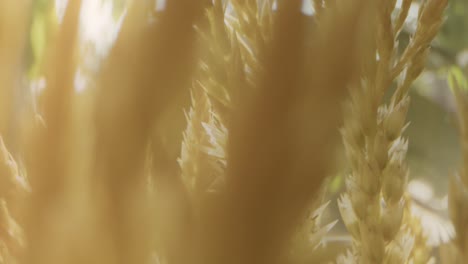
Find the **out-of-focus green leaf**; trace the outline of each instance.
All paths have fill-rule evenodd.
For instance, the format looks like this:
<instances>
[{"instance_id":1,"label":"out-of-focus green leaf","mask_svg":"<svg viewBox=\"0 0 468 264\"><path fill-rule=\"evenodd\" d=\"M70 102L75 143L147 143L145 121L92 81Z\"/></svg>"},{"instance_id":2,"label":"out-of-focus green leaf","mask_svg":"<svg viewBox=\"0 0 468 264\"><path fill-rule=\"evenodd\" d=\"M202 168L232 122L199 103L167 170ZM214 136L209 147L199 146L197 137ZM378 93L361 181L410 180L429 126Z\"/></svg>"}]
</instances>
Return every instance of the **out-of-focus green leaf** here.
<instances>
[{"instance_id":1,"label":"out-of-focus green leaf","mask_svg":"<svg viewBox=\"0 0 468 264\"><path fill-rule=\"evenodd\" d=\"M54 7L55 1L47 0L36 0L34 3L32 15L31 24L29 35L30 39L29 47L30 51L30 60L29 65L28 76L32 79L37 77L40 73L40 69L48 43L50 32L58 25L58 21Z\"/></svg>"},{"instance_id":2,"label":"out-of-focus green leaf","mask_svg":"<svg viewBox=\"0 0 468 264\"><path fill-rule=\"evenodd\" d=\"M30 36L33 63L32 63L30 71L30 76L32 77L38 74L40 61L42 61L45 50L47 43L47 20L44 14L40 13L33 18L31 27Z\"/></svg>"},{"instance_id":3,"label":"out-of-focus green leaf","mask_svg":"<svg viewBox=\"0 0 468 264\"><path fill-rule=\"evenodd\" d=\"M454 53L456 54L462 50L468 48L468 34L465 33L468 31L468 16L466 15L468 8L468 1L464 0L451 0L449 5L446 11L446 19L439 35L438 40L441 46L449 53Z\"/></svg>"},{"instance_id":4,"label":"out-of-focus green leaf","mask_svg":"<svg viewBox=\"0 0 468 264\"><path fill-rule=\"evenodd\" d=\"M339 175L334 176L331 180L329 184L329 192L333 194L337 193L341 188L343 183L343 179L342 175L338 174Z\"/></svg>"},{"instance_id":5,"label":"out-of-focus green leaf","mask_svg":"<svg viewBox=\"0 0 468 264\"><path fill-rule=\"evenodd\" d=\"M463 72L459 67L454 66L450 68L449 72L448 81L449 85L452 90L456 88L461 89L465 91L468 91L468 83Z\"/></svg>"},{"instance_id":6,"label":"out-of-focus green leaf","mask_svg":"<svg viewBox=\"0 0 468 264\"><path fill-rule=\"evenodd\" d=\"M127 4L127 0L112 0L113 2L113 18L116 20L118 20L121 16L125 10L126 4Z\"/></svg>"}]
</instances>

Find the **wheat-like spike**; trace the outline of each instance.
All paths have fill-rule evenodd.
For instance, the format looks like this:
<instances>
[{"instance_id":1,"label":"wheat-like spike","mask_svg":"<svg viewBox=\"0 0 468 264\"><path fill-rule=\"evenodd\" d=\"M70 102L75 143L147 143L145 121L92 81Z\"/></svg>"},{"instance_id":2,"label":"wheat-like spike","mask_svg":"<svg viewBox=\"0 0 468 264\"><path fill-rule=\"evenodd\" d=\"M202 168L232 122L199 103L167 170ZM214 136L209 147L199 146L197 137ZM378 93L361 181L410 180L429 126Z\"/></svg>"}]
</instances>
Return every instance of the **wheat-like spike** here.
<instances>
[{"instance_id":1,"label":"wheat-like spike","mask_svg":"<svg viewBox=\"0 0 468 264\"><path fill-rule=\"evenodd\" d=\"M230 23L238 23L238 14L247 13L256 13L261 9L254 8L249 4L243 4L238 13L228 14L222 1L215 1L212 6L206 10L207 25L202 24L196 26L199 39L200 53L200 59L191 90L191 107L187 115L187 127L185 131L179 163L181 168L183 181L190 193L192 211L195 218L196 229L205 229L204 223L209 216L205 212L214 197L218 197L224 190L227 163L226 150L229 120L231 120L232 110L236 109L241 99L251 93L252 85L247 85L245 64L247 64L241 52L241 39L246 39L246 30L250 25L243 25L243 27L233 27ZM259 64L257 54L250 54L251 62L256 68ZM259 23L253 20L252 25Z\"/></svg>"},{"instance_id":2,"label":"wheat-like spike","mask_svg":"<svg viewBox=\"0 0 468 264\"><path fill-rule=\"evenodd\" d=\"M250 86L254 86L259 81L255 79L262 75L262 70L264 66L263 58L263 54L266 50L267 45L271 40L272 29L273 25L272 20L272 1L265 1L262 7L252 8L257 5L256 1L229 1L232 5L235 14L234 19L230 19L226 22L229 29L239 33L238 37L240 45L241 55L245 62L245 66L248 70L246 76Z\"/></svg>"},{"instance_id":3,"label":"wheat-like spike","mask_svg":"<svg viewBox=\"0 0 468 264\"><path fill-rule=\"evenodd\" d=\"M325 188L321 189L319 197L315 199L307 216L301 223L294 236L290 248L290 257L292 263L301 263L305 261L309 261L315 259L315 250L323 244L323 239L327 234L335 225L339 221L336 220L326 224L323 224L321 220L323 214L331 201L324 202Z\"/></svg>"},{"instance_id":4,"label":"wheat-like spike","mask_svg":"<svg viewBox=\"0 0 468 264\"><path fill-rule=\"evenodd\" d=\"M2 187L0 191L0 232L2 235L1 244L2 242L2 249L0 252L0 257L3 258L4 263L18 263L20 257L26 249L26 238L23 229L15 219L14 211L15 212L19 213L21 210L20 206L22 198L26 198L25 194L29 193L29 187L26 181L19 173L18 166L9 151L8 151L2 138L0 136L0 173L1 185Z\"/></svg>"},{"instance_id":5,"label":"wheat-like spike","mask_svg":"<svg viewBox=\"0 0 468 264\"><path fill-rule=\"evenodd\" d=\"M178 159L184 184L190 193L194 203L202 197L212 192L218 192L222 187L221 183L224 181L224 173L226 165L226 156L225 151L228 133L227 129L215 111L207 94L199 85L194 84L191 94L192 107L186 115L187 123L187 127L184 132L180 158Z\"/></svg>"},{"instance_id":6,"label":"wheat-like spike","mask_svg":"<svg viewBox=\"0 0 468 264\"><path fill-rule=\"evenodd\" d=\"M392 96L392 105L402 100L403 96L408 93L410 87L413 82L422 72L425 66L425 63L430 51L429 47L428 46L424 47L421 47L414 57L405 70L399 85L396 90Z\"/></svg>"},{"instance_id":7,"label":"wheat-like spike","mask_svg":"<svg viewBox=\"0 0 468 264\"><path fill-rule=\"evenodd\" d=\"M408 169L405 160L408 141L401 136L406 126L406 115L409 105L408 90L411 84L423 70L428 51L427 46L439 28L444 4L437 1L430 1L423 9L415 39L406 49L396 66L392 63L398 59L395 42L401 25L404 21L409 3L403 3L401 14L394 22L391 17L396 1L377 1L376 45L377 59L370 56L366 58L376 61L367 64L362 74L362 80L351 89L351 101L347 106L348 118L345 122L342 132L346 152L351 164L351 173L347 180L347 192L339 201L340 210L346 225L354 238L353 252L356 263L407 263L412 253L402 243L412 244L408 239L414 234L403 228L405 201L403 195L407 185ZM404 64L404 73L388 106L382 102L384 94L396 77L395 71L410 53L412 61ZM429 19L427 17L428 12L437 17ZM375 64L375 71L370 67Z\"/></svg>"},{"instance_id":8,"label":"wheat-like spike","mask_svg":"<svg viewBox=\"0 0 468 264\"><path fill-rule=\"evenodd\" d=\"M268 25L260 25L261 18L260 11L266 16L269 12L249 2L232 2L235 13L227 14L222 2L215 1L212 8L206 9L206 16L209 24L206 31L198 26L200 45L203 49L198 71L193 82L192 93L192 106L187 116L188 125L184 134L181 157L179 161L186 184L190 190L201 188L196 192L205 192L211 188L213 181L219 182L224 176L224 168L226 164L225 149L228 136L227 129L227 123L230 118L230 113L235 106L234 97L239 102L241 96L252 93L252 85L246 85L246 66L257 73L261 64L258 52L262 47L250 49L248 55L242 53L242 49L253 44L265 45L261 40L254 43L246 43L247 40L252 39L253 31L258 30ZM197 187L196 183L204 182ZM260 37L265 33L261 31ZM250 58L246 61L245 56Z\"/></svg>"},{"instance_id":9,"label":"wheat-like spike","mask_svg":"<svg viewBox=\"0 0 468 264\"><path fill-rule=\"evenodd\" d=\"M408 45L398 61L392 69L391 76L393 78L397 77L407 66L413 60L415 56L420 50L425 48L430 45L435 36L439 30L443 22L443 13L448 3L448 0L428 0L423 2L419 9L418 22L417 28L415 33L411 40L409 45Z\"/></svg>"},{"instance_id":10,"label":"wheat-like spike","mask_svg":"<svg viewBox=\"0 0 468 264\"><path fill-rule=\"evenodd\" d=\"M431 254L431 247L427 243L427 238L422 228L420 218L412 214L409 202L405 207L403 223L404 222L408 231L414 239L413 248L410 254L409 259L410 262L416 264L424 264L435 263L435 259ZM407 197L406 199L408 200L411 198ZM404 195L407 196L407 194Z\"/></svg>"},{"instance_id":11,"label":"wheat-like spike","mask_svg":"<svg viewBox=\"0 0 468 264\"><path fill-rule=\"evenodd\" d=\"M203 124L208 122L210 117L211 107L209 100L203 89L198 87L198 89L193 89L191 94L192 107L186 115L187 123L187 127L184 133L180 158L178 160L181 170L182 177L187 189L196 196L200 196L200 193L205 192L215 176L209 169L205 167L205 163L212 165L211 156L203 150L208 147L210 143Z\"/></svg>"},{"instance_id":12,"label":"wheat-like spike","mask_svg":"<svg viewBox=\"0 0 468 264\"><path fill-rule=\"evenodd\" d=\"M397 20L395 21L394 28L394 32L395 32L397 36L401 31L403 29L404 23L409 13L409 10L413 1L414 0L403 0L401 5L400 12L399 12Z\"/></svg>"},{"instance_id":13,"label":"wheat-like spike","mask_svg":"<svg viewBox=\"0 0 468 264\"><path fill-rule=\"evenodd\" d=\"M250 68L255 71L260 64L257 49L250 49L246 50L248 37L253 35L252 30L256 30L260 22L251 16L261 12L268 13L265 10L252 6L252 2L226 3L235 6L236 12L228 14L222 1L214 1L213 6L206 10L207 25L202 24L196 26L199 39L200 52L201 56L191 90L192 105L187 116L187 127L185 131L179 163L181 167L183 180L191 194L191 203L196 228L200 237L196 237L196 241L205 240L203 230L210 230L212 226L206 226L212 216L206 212L225 190L225 182L227 161L226 150L229 122L232 118L232 113L242 99L248 97L254 84L252 80L247 83L246 66L250 64ZM205 258L204 254L214 254L211 252L202 251L195 253L195 262ZM249 63L244 57L249 56ZM212 198L213 194L216 199Z\"/></svg>"},{"instance_id":14,"label":"wheat-like spike","mask_svg":"<svg viewBox=\"0 0 468 264\"><path fill-rule=\"evenodd\" d=\"M225 10L221 1L215 1L213 7L206 9L206 16L208 24L207 29L198 27L198 31L202 57L191 90L191 108L187 115L187 127L184 134L179 164L182 170L182 176L189 191L194 194L193 199L198 199L209 190L213 191L214 182L222 181L226 164L225 150L227 131L225 122L230 118L229 113L232 108L232 96L242 83L244 72L242 59L238 50L239 43L235 32L230 35L225 24Z\"/></svg>"}]
</instances>

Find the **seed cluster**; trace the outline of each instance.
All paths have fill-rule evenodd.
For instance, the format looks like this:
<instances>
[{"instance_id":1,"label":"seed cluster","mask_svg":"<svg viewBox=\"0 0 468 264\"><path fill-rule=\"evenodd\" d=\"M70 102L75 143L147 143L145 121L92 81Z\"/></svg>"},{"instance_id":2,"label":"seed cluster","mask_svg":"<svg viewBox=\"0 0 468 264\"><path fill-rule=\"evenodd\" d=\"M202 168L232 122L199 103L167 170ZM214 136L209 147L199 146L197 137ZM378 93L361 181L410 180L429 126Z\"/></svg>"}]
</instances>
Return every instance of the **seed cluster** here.
<instances>
[{"instance_id":1,"label":"seed cluster","mask_svg":"<svg viewBox=\"0 0 468 264\"><path fill-rule=\"evenodd\" d=\"M423 70L431 42L442 23L442 15L448 1L427 0L419 8L418 26L416 32L401 55L398 54L398 39L412 1L403 1L399 11L395 10L396 1L377 1L375 8L378 15L375 19L374 48L367 48L367 60L362 68L361 79L350 87L351 98L346 106L345 124L342 130L343 140L351 167L351 173L346 179L347 193L343 195L339 201L339 207L344 221L354 239L353 252L338 260L347 263L406 263L411 260L414 241L413 232L404 226L405 202L404 193L406 189L408 176L408 168L405 160L408 144L407 140L402 135L407 125L406 118L410 102L408 91L411 84ZM389 103L385 103L383 99L397 77L398 81Z\"/></svg>"}]
</instances>

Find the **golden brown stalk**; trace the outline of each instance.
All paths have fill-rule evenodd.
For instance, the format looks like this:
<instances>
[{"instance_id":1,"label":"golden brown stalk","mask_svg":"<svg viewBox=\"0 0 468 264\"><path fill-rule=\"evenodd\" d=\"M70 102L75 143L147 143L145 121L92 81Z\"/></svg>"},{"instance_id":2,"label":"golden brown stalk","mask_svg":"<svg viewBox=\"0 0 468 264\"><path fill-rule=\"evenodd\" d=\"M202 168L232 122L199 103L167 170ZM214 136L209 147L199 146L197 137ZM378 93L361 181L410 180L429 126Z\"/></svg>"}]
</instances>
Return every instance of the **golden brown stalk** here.
<instances>
[{"instance_id":1,"label":"golden brown stalk","mask_svg":"<svg viewBox=\"0 0 468 264\"><path fill-rule=\"evenodd\" d=\"M110 249L114 258L109 258L106 263L146 263L154 246L154 228L147 193L147 178L143 171L145 155L152 129L165 107L186 83L190 74L192 63L193 24L201 10L201 2L189 0L167 1L166 11L158 18L157 23L148 23L147 1L132 1L119 36L103 68L100 78L95 112L97 124L95 165L93 169L96 177L95 181L98 200L102 200L101 208L103 228L111 241ZM165 174L157 174L156 185L168 178ZM175 231L173 226L162 226L163 229ZM155 157L161 157L160 150L156 148ZM172 197L157 197L163 201ZM155 160L156 165L162 164L160 160ZM160 238L168 243L170 238ZM174 210L167 208L163 210Z\"/></svg>"},{"instance_id":2,"label":"golden brown stalk","mask_svg":"<svg viewBox=\"0 0 468 264\"><path fill-rule=\"evenodd\" d=\"M457 247L454 243L444 243L439 246L438 250L440 261L441 264L456 264L463 263L462 260L461 256Z\"/></svg>"},{"instance_id":3,"label":"golden brown stalk","mask_svg":"<svg viewBox=\"0 0 468 264\"><path fill-rule=\"evenodd\" d=\"M450 179L449 192L449 210L452 221L455 228L456 234L454 241L457 251L454 259L455 263L465 263L468 259L468 233L466 225L468 222L468 120L467 116L468 110L468 96L466 92L466 84L459 83L459 79L458 81L453 74L449 76L450 77L457 104L458 110L460 133L460 138L462 149L462 164L460 169L456 175Z\"/></svg>"},{"instance_id":4,"label":"golden brown stalk","mask_svg":"<svg viewBox=\"0 0 468 264\"><path fill-rule=\"evenodd\" d=\"M413 0L403 0L402 3L401 8L396 21L395 22L395 33L398 35L401 31L402 30L406 19L408 15L411 4L412 4Z\"/></svg>"},{"instance_id":5,"label":"golden brown stalk","mask_svg":"<svg viewBox=\"0 0 468 264\"><path fill-rule=\"evenodd\" d=\"M13 135L14 131L7 129L12 129L11 124L17 117L14 110L16 94L21 87L21 72L23 68L24 51L26 46L27 41L28 21L31 9L32 1L29 0L25 1L2 1L0 4L0 59L0 89L0 132L8 141Z\"/></svg>"},{"instance_id":6,"label":"golden brown stalk","mask_svg":"<svg viewBox=\"0 0 468 264\"><path fill-rule=\"evenodd\" d=\"M47 125L36 127L27 138L30 142L25 153L31 186L34 191L30 200L26 232L28 239L28 251L24 259L25 263L62 263L67 261L65 252L63 247L68 235L59 233L64 231L56 232L65 222L64 217L67 211L62 207L65 203L63 194L69 163L69 123L71 98L73 91L73 81L75 66L74 59L74 49L76 42L80 5L81 1L77 0L69 2L63 23L56 38L49 51L46 72L47 86L41 99L41 113ZM56 251L49 250L50 247L55 247Z\"/></svg>"},{"instance_id":7,"label":"golden brown stalk","mask_svg":"<svg viewBox=\"0 0 468 264\"><path fill-rule=\"evenodd\" d=\"M396 23L391 17L396 1L378 1L375 34L375 53L370 52L365 58L369 61L364 64L361 80L355 84L351 93L351 99L347 109L348 113L342 132L347 155L351 165L351 174L347 180L347 192L339 201L340 210L344 221L354 239L353 252L347 255L348 260L340 259L354 263L405 263L409 260L414 242L411 232L402 227L405 200L403 196L407 184L408 170L405 160L407 148L407 140L402 137L405 126L406 115L409 105L408 89L424 68L424 63L427 56L427 48L439 28L446 2L429 0L423 5L416 35L399 59L397 53L396 40L409 7L408 1L404 1ZM404 72L388 105L383 102L383 96L402 69ZM427 17L429 13L433 15L431 19ZM399 62L394 66L394 60Z\"/></svg>"},{"instance_id":8,"label":"golden brown stalk","mask_svg":"<svg viewBox=\"0 0 468 264\"><path fill-rule=\"evenodd\" d=\"M97 205L99 197L94 192L94 177L93 170L94 155L90 154L94 152L95 135L94 131L94 116L96 93L96 87L88 87L87 89L73 94L72 98L70 114L70 149L74 150L69 154L68 174L64 183L63 198L66 209L65 224L61 226L57 224L56 228L67 234L67 238L62 243L67 247L62 251L66 252L66 263L106 263L112 253L109 247L109 237L104 231L99 222L100 211Z\"/></svg>"}]
</instances>

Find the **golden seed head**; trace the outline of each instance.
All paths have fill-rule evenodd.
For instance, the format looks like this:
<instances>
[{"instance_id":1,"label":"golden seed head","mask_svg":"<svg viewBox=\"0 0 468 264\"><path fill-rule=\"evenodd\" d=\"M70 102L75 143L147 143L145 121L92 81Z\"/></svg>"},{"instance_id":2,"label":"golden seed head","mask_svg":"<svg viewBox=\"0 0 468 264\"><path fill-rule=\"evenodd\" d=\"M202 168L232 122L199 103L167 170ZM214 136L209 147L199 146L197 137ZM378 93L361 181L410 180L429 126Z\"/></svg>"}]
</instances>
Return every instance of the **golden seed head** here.
<instances>
[{"instance_id":1,"label":"golden seed head","mask_svg":"<svg viewBox=\"0 0 468 264\"><path fill-rule=\"evenodd\" d=\"M384 120L383 124L386 132L387 138L390 141L392 141L399 137L404 126L406 122L406 117L409 107L409 97L405 97L404 99L393 108L389 109L387 115Z\"/></svg>"},{"instance_id":2,"label":"golden seed head","mask_svg":"<svg viewBox=\"0 0 468 264\"><path fill-rule=\"evenodd\" d=\"M385 167L388 161L388 148L389 142L383 131L378 131L375 138L374 147L374 156L379 166L379 170L383 170Z\"/></svg>"},{"instance_id":3,"label":"golden seed head","mask_svg":"<svg viewBox=\"0 0 468 264\"><path fill-rule=\"evenodd\" d=\"M338 200L338 207L342 216L342 218L347 228L350 233L354 238L355 239L360 240L359 222L353 208L353 204L352 204L348 194L347 195L346 193L341 195L341 196Z\"/></svg>"},{"instance_id":4,"label":"golden seed head","mask_svg":"<svg viewBox=\"0 0 468 264\"><path fill-rule=\"evenodd\" d=\"M383 173L382 194L386 202L394 204L400 201L405 189L407 178L408 171L405 165L398 160L392 159L385 169Z\"/></svg>"},{"instance_id":5,"label":"golden seed head","mask_svg":"<svg viewBox=\"0 0 468 264\"><path fill-rule=\"evenodd\" d=\"M387 202L382 208L382 230L385 241L392 241L400 230L400 228L403 218L404 209L404 205L402 201L392 204Z\"/></svg>"},{"instance_id":6,"label":"golden seed head","mask_svg":"<svg viewBox=\"0 0 468 264\"><path fill-rule=\"evenodd\" d=\"M361 237L362 241L367 241L364 243L362 243L362 253L365 259L371 263L382 263L385 253L385 243L377 228L369 225L360 225L361 233Z\"/></svg>"}]
</instances>

